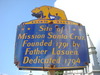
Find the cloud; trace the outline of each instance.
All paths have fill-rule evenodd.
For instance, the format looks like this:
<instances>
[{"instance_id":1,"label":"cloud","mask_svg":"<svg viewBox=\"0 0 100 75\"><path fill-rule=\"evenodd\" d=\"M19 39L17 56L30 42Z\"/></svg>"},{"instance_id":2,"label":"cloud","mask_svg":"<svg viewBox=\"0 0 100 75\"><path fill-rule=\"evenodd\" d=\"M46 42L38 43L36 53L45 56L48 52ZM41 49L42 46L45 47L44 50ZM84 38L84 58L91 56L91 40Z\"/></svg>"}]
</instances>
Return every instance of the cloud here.
<instances>
[{"instance_id":1,"label":"cloud","mask_svg":"<svg viewBox=\"0 0 100 75\"><path fill-rule=\"evenodd\" d=\"M100 49L98 45L100 42L99 38L100 40L100 31L99 33L100 28L99 24L100 20L100 10L99 12L100 7L99 0L62 0L64 1L60 0L57 0L55 3L55 7L57 7L65 11L66 15L68 19L69 20L70 20L81 23L83 25L86 27L86 31L90 36L90 37L92 40L96 48L97 49ZM98 50L96 51L98 51L98 55L99 55L100 55L100 51ZM98 56L99 61L100 63L100 57Z\"/></svg>"}]
</instances>

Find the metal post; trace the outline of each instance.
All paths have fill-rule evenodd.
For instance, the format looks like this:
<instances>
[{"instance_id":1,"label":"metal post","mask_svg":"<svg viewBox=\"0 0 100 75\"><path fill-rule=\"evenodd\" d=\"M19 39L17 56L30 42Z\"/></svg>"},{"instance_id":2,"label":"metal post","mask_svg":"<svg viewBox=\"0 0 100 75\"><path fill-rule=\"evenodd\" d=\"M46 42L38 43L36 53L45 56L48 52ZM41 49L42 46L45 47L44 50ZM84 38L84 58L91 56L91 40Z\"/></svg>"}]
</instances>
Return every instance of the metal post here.
<instances>
[{"instance_id":1,"label":"metal post","mask_svg":"<svg viewBox=\"0 0 100 75\"><path fill-rule=\"evenodd\" d=\"M30 74L28 75L33 75L32 72L32 70L30 70Z\"/></svg>"},{"instance_id":2,"label":"metal post","mask_svg":"<svg viewBox=\"0 0 100 75\"><path fill-rule=\"evenodd\" d=\"M87 75L87 65L85 68L85 72Z\"/></svg>"},{"instance_id":3,"label":"metal post","mask_svg":"<svg viewBox=\"0 0 100 75\"><path fill-rule=\"evenodd\" d=\"M85 75L84 70L83 68L83 75Z\"/></svg>"}]
</instances>

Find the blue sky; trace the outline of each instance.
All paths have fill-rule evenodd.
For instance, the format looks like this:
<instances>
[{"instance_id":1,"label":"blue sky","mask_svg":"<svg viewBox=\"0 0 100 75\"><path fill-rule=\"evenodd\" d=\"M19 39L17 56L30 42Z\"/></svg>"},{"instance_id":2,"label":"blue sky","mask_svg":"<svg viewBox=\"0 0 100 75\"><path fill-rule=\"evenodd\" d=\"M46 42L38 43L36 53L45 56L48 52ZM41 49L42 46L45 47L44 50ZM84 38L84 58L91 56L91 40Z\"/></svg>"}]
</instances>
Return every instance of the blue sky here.
<instances>
[{"instance_id":1,"label":"blue sky","mask_svg":"<svg viewBox=\"0 0 100 75\"><path fill-rule=\"evenodd\" d=\"M19 71L17 67L14 64L14 48L16 35L16 31L17 25L21 24L23 22L28 21L33 19L35 18L31 16L32 12L31 14L31 10L37 7L39 7L45 5L54 6L54 2L57 0L0 0L0 29L1 27L0 32L0 74L15 75L23 75L26 73L22 71ZM43 74L38 74L41 75Z\"/></svg>"}]
</instances>

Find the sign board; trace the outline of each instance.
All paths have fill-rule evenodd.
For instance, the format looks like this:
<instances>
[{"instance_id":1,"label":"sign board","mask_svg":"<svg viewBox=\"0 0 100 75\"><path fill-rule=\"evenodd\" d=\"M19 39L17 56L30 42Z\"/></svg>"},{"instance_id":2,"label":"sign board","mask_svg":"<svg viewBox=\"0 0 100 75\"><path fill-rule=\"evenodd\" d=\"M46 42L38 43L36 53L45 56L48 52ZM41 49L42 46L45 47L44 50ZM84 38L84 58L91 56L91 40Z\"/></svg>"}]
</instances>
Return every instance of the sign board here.
<instances>
[{"instance_id":1,"label":"sign board","mask_svg":"<svg viewBox=\"0 0 100 75\"><path fill-rule=\"evenodd\" d=\"M64 11L61 10L57 8L49 6L41 6L43 7L39 7L32 10L32 16L34 16L39 19L35 20L34 20L27 22L25 22L18 26L17 28L17 32L15 48L15 64L17 65L19 69L36 70L58 70L73 69L77 69L84 68L89 62L89 57L87 43L85 29L85 27L78 23L70 21L68 21L64 12Z\"/></svg>"},{"instance_id":2,"label":"sign board","mask_svg":"<svg viewBox=\"0 0 100 75\"><path fill-rule=\"evenodd\" d=\"M28 22L24 23L23 23L17 27L17 32L15 48L15 63L18 67L20 69L24 69L33 70L31 69L38 70L57 70L74 69L78 69L83 68L89 63L89 59L87 43L86 37L85 28L84 26L80 25L77 23L71 21L53 20L35 20L31 21Z\"/></svg>"}]
</instances>

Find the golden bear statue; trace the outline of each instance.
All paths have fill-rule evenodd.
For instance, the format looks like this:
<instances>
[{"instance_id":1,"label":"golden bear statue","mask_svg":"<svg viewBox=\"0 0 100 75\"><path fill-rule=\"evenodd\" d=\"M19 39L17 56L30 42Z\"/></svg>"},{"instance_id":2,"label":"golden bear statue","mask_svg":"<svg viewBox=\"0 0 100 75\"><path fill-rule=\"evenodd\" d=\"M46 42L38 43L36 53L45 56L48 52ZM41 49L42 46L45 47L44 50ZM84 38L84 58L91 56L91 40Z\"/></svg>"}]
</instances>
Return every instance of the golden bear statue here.
<instances>
[{"instance_id":1,"label":"golden bear statue","mask_svg":"<svg viewBox=\"0 0 100 75\"><path fill-rule=\"evenodd\" d=\"M34 16L38 18L44 19L55 20L67 20L66 16L63 10L53 7L49 6L42 6L37 8L36 8L32 10L32 16Z\"/></svg>"}]
</instances>

